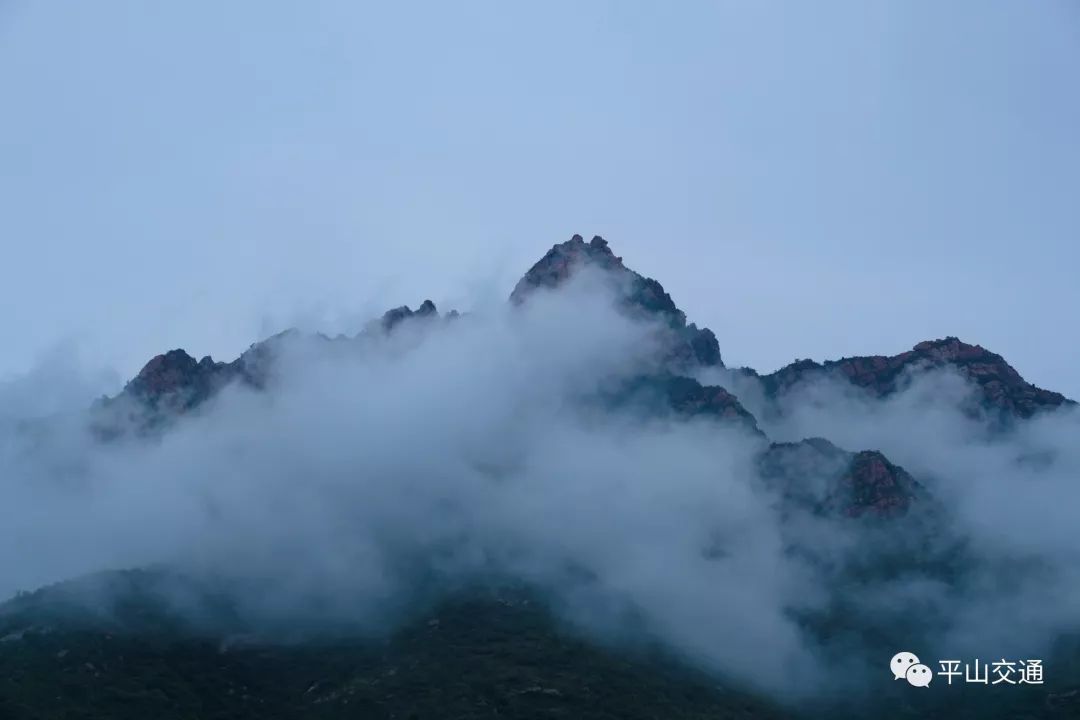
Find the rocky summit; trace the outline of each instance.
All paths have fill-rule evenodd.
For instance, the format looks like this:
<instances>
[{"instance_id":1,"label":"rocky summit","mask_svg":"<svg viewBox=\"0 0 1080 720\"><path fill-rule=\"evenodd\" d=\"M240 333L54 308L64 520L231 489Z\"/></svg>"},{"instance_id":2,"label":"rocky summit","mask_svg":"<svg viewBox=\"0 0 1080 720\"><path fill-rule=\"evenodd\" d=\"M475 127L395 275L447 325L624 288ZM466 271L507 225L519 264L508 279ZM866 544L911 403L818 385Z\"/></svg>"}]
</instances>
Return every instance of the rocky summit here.
<instances>
[{"instance_id":1,"label":"rocky summit","mask_svg":"<svg viewBox=\"0 0 1080 720\"><path fill-rule=\"evenodd\" d=\"M580 235L574 235L569 241L554 246L519 281L512 292L511 302L521 304L532 293L541 288L556 289L582 268L589 267L599 271L609 278L619 297L625 310L633 315L657 318L670 327L676 338L672 348L672 356L684 363L695 363L705 366L723 366L717 339L711 330L687 323L686 315L679 309L660 283L627 268L620 257L614 255L606 240L597 235L587 244Z\"/></svg>"},{"instance_id":2,"label":"rocky summit","mask_svg":"<svg viewBox=\"0 0 1080 720\"><path fill-rule=\"evenodd\" d=\"M911 350L892 356L860 356L822 362L800 360L760 378L768 392L774 396L825 376L840 378L880 398L893 394L910 382L914 374L930 369L950 368L975 384L983 407L1013 418L1029 418L1040 411L1076 403L1059 393L1039 388L1028 382L1000 356L978 345L970 345L953 336L942 339L919 342Z\"/></svg>"},{"instance_id":3,"label":"rocky summit","mask_svg":"<svg viewBox=\"0 0 1080 720\"><path fill-rule=\"evenodd\" d=\"M886 518L904 516L925 492L916 480L902 468L890 462L880 451L847 452L823 438L809 438L793 443L774 443L758 458L762 475L779 490L784 498L813 508L815 512L849 517L872 516ZM808 476L821 478L825 481L817 486L805 481Z\"/></svg>"}]
</instances>

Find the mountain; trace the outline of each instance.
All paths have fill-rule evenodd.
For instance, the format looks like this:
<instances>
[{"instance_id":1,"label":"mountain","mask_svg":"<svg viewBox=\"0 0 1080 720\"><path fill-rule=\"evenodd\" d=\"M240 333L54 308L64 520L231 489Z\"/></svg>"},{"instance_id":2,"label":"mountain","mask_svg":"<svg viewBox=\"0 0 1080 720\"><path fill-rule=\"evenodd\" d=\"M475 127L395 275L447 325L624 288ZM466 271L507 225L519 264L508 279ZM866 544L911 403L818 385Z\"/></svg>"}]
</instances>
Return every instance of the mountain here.
<instances>
[{"instance_id":1,"label":"mountain","mask_svg":"<svg viewBox=\"0 0 1080 720\"><path fill-rule=\"evenodd\" d=\"M732 393L718 386L704 386L692 377L694 368L724 367L714 331L690 323L661 284L626 267L599 235L587 243L577 234L568 241L555 245L526 272L510 294L511 303L520 305L538 290L558 288L585 267L601 273L615 290L623 308L630 316L657 320L668 330L670 397L675 409L738 418L756 427L756 421ZM932 369L950 368L974 383L984 406L1010 418L1027 419L1044 410L1077 404L1061 394L1036 387L1027 381L999 355L951 337L917 343L912 350L893 356L860 356L827 361L799 360L767 375L745 367L738 371L759 379L768 396L774 398L825 377L841 379L877 397L886 397L904 388L916 374ZM198 361L181 348L153 357L117 397L103 400L101 408L125 407L130 413L149 413L145 423L151 426L170 416L195 409L232 381L261 389L267 381L279 342L298 331L290 330L255 344L233 362L216 362L207 355ZM433 301L425 300L415 311L404 305L387 311L378 322L354 338L337 338L333 341L358 341L376 332L391 332L402 323L441 317ZM452 311L444 319L458 318L458 312Z\"/></svg>"},{"instance_id":2,"label":"mountain","mask_svg":"<svg viewBox=\"0 0 1080 720\"><path fill-rule=\"evenodd\" d=\"M991 717L1064 720L1080 713L1080 689L1069 685L956 688L956 695L923 696L891 686L869 707L860 701L825 707L811 700L800 707L760 697L700 671L656 646L615 647L585 641L575 629L555 620L543 598L520 588L482 588L419 607L392 633L366 637L343 636L284 643L252 634L211 589L159 569L104 573L26 593L0 607L0 717L4 720L55 720L85 717L104 720L181 719L231 720L287 718L407 720L507 718L521 720L572 718L583 720L772 720L829 717L839 720L862 720L866 718L981 720ZM209 612L197 626L176 610L177 587L185 587L183 598ZM83 599L88 593L99 599L89 611Z\"/></svg>"},{"instance_id":3,"label":"mountain","mask_svg":"<svg viewBox=\"0 0 1080 720\"><path fill-rule=\"evenodd\" d=\"M587 243L577 234L568 241L554 246L524 274L511 293L510 303L521 306L535 291L557 289L583 269L599 271L614 290L622 309L632 317L658 321L671 335L664 339L669 349L666 371L639 378L621 391L626 397L659 396L662 406L681 416L695 416L736 423L763 437L756 419L727 388L704 384L688 374L696 367L724 367L715 333L691 323L659 282L629 269L599 235ZM152 358L116 398L107 399L99 405L98 426L104 436L116 436L122 421L145 430L155 428L184 413L194 410L230 383L237 382L253 388L264 388L271 373L278 344L298 331L290 330L255 344L232 363L215 362L208 355L198 361L180 348ZM847 485L852 499L845 512L852 516L868 510L886 515L907 511L908 501L881 496L875 488L908 485L906 473L879 454L849 453L843 456L850 469L837 482ZM359 341L374 332L389 333L405 322L440 318L434 302L425 300L415 312L406 305L387 311L378 322L355 338L338 338L339 342ZM797 364L762 378L773 392L809 379L815 369L827 373L834 365ZM763 461L767 466L775 456L788 453L788 448L774 446L766 451ZM836 362L837 368L864 367L862 359ZM967 357L937 354L942 363ZM317 336L322 342L333 342L324 336ZM863 383L866 373L856 376ZM459 317L453 311L446 318Z\"/></svg>"},{"instance_id":4,"label":"mountain","mask_svg":"<svg viewBox=\"0 0 1080 720\"><path fill-rule=\"evenodd\" d=\"M633 316L661 320L672 332L672 358L684 366L695 365L723 367L717 339L712 331L687 322L686 315L679 309L660 283L653 279L645 277L627 268L602 237L596 236L587 244L580 235L574 235L571 240L554 246L518 282L511 294L511 303L520 304L540 288L552 289L560 286L577 272L587 267L601 272L614 287L624 309Z\"/></svg>"},{"instance_id":5,"label":"mountain","mask_svg":"<svg viewBox=\"0 0 1080 720\"><path fill-rule=\"evenodd\" d=\"M904 388L914 374L931 369L950 368L974 384L978 391L982 409L996 412L1002 417L1027 419L1042 411L1076 403L1059 393L1039 388L1028 382L999 355L991 352L978 345L966 344L954 336L942 339L920 342L910 350L894 356L859 356L820 363L810 360L799 360L767 375L759 376L768 394L774 397L825 377L839 378L865 390L873 397L886 397Z\"/></svg>"},{"instance_id":6,"label":"mountain","mask_svg":"<svg viewBox=\"0 0 1080 720\"><path fill-rule=\"evenodd\" d=\"M523 305L534 293L559 289L580 271L596 272L613 291L623 312L632 317L657 322L667 333L663 340L668 350L664 369L632 380L606 399L615 406L645 400L646 411L736 424L767 442L757 420L728 388L704 384L695 377L697 368L724 368L716 334L689 321L660 282L629 269L601 236L587 242L578 234L554 246L523 275L510 294L511 305ZM948 367L974 383L981 399L980 410L991 410L1009 421L1029 419L1040 411L1077 404L1060 394L1031 385L999 355L952 337L918 343L912 350L893 356L866 356L823 361L800 360L764 376L747 367L735 371L759 380L768 398L775 399L822 378L840 379L880 399L900 391L921 372ZM759 456L759 467L786 496L799 497L819 509L828 507L847 517L871 515L887 518L905 515L925 493L916 479L875 449L840 449L824 438L809 438L797 443L764 443ZM281 343L299 332L289 330L254 344L232 363L216 362L207 356L198 361L180 348L152 358L117 397L105 399L96 406L95 427L101 437L115 437L132 426L140 432L157 430L213 398L226 385L236 382L258 390L267 387ZM404 324L461 318L455 310L441 316L432 300L425 300L415 311L404 305L390 310L355 337L312 336L317 342L350 344L391 333ZM819 475L825 465L839 468L829 474L828 487L808 494L804 475Z\"/></svg>"},{"instance_id":7,"label":"mountain","mask_svg":"<svg viewBox=\"0 0 1080 720\"><path fill-rule=\"evenodd\" d=\"M855 453L842 450L824 438L810 438L794 443L773 443L758 459L763 478L776 486L786 500L813 508L814 512L852 517L868 515L890 518L906 515L926 494L920 484L902 468L892 463L879 451L862 451ZM809 477L826 477L826 482L817 487L805 480Z\"/></svg>"},{"instance_id":8,"label":"mountain","mask_svg":"<svg viewBox=\"0 0 1080 720\"><path fill-rule=\"evenodd\" d=\"M213 633L191 624L168 608L165 598L175 595L177 584L187 584L186 597L208 609L220 605L209 590L159 571L128 571L65 583L22 597L0 612L0 719L14 720L74 718L223 720L309 717L330 720L342 718L430 719L535 718L708 720L769 720L785 714L767 702L721 685L654 647L616 650L586 643L571 629L553 620L542 599L514 588L492 588L454 596L414 614L395 632L386 636L326 638L301 644L272 642L244 633L226 609L216 609L223 620ZM89 616L76 599L88 582L99 597L108 585L116 602Z\"/></svg>"},{"instance_id":9,"label":"mountain","mask_svg":"<svg viewBox=\"0 0 1080 720\"><path fill-rule=\"evenodd\" d=\"M320 343L338 344L358 343L377 335L385 335L403 324L437 319L452 320L459 316L455 310L442 317L431 300L425 300L415 311L407 306L393 308L355 337L330 338L321 334L304 335L293 328L256 343L230 363L216 362L208 355L197 361L183 349L174 349L151 358L118 396L100 399L92 409L94 432L102 438L115 438L131 430L140 433L158 430L210 400L231 383L237 383L255 390L264 390L272 379L275 365L284 343L300 337Z\"/></svg>"},{"instance_id":10,"label":"mountain","mask_svg":"<svg viewBox=\"0 0 1080 720\"><path fill-rule=\"evenodd\" d=\"M232 601L228 589L173 575L170 569L101 574L24 594L0 605L0 718L123 717L633 718L926 717L1076 717L1080 688L1062 672L1053 684L1005 695L907 695L896 688L826 706L797 705L695 668L692 661L653 642L611 643L588 639L560 617L555 601L534 587L487 581L404 609L394 631L299 638L288 642L267 638ZM803 359L769 374L724 367L716 334L690 322L661 284L628 268L603 238L574 237L553 247L518 281L509 298L510 313L520 312L540 294L556 291L589 272L614 294L618 311L653 328L660 352L656 362L613 384L598 381L587 398L591 412L655 425L659 434L672 424L692 425L713 440L737 436L752 460L742 470L760 484L749 488L775 502L783 558L800 558L799 568L824 597L786 611L830 663L870 666L901 643L932 642L935 626L890 597L908 580L918 593L943 588L957 596L982 582L974 573L988 562L974 554L945 498L934 497L924 475L914 475L877 448L842 447L826 436L777 443L739 397L741 390L708 383L723 372L751 378L773 404L822 379L838 380L876 399L895 395L923 373L947 368L969 381L976 392L976 406L964 409L1013 428L1074 401L1029 383L999 355L951 337L919 343L906 353L818 362ZM149 360L117 396L97 401L88 414L97 443L150 442L212 407L223 389L235 385L272 398L283 355L297 342L348 352L426 332L444 322L448 332L473 322L469 314L442 313L427 299L417 309L393 307L355 336L333 338L290 330L256 343L230 363L173 349ZM1080 668L1080 652L1066 645L1055 654L1058 668ZM730 560L730 547L707 543L700 551L708 563ZM599 580L571 563L565 572L586 586ZM421 456L431 438L420 435L415 450ZM670 467L657 472L657 488L664 486ZM857 603L874 597L873 614Z\"/></svg>"}]
</instances>

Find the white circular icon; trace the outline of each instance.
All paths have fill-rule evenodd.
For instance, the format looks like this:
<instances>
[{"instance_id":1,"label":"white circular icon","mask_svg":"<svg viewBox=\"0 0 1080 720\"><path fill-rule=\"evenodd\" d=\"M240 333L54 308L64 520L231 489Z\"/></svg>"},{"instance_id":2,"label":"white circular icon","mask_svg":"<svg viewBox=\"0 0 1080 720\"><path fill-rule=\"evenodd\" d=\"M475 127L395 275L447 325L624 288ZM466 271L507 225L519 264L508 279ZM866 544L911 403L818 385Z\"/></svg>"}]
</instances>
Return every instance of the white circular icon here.
<instances>
[{"instance_id":1,"label":"white circular icon","mask_svg":"<svg viewBox=\"0 0 1080 720\"><path fill-rule=\"evenodd\" d=\"M931 682L933 674L929 667L923 664L914 664L909 667L906 673L906 678L911 685L918 687L928 687Z\"/></svg>"},{"instance_id":2,"label":"white circular icon","mask_svg":"<svg viewBox=\"0 0 1080 720\"><path fill-rule=\"evenodd\" d=\"M894 680L904 679L909 668L920 663L919 659L914 653L904 651L895 654L890 662L890 667L894 675Z\"/></svg>"}]
</instances>

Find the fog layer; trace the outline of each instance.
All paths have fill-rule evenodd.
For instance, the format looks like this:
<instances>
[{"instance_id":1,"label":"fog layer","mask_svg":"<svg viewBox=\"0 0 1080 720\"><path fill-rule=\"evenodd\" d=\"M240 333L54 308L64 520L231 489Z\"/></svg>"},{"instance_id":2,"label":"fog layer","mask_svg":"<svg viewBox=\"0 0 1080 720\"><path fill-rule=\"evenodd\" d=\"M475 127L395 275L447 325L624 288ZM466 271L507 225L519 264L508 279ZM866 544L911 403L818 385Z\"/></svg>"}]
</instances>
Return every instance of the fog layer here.
<instances>
[{"instance_id":1,"label":"fog layer","mask_svg":"<svg viewBox=\"0 0 1080 720\"><path fill-rule=\"evenodd\" d=\"M821 685L839 649L813 632L805 620L833 609L839 592L863 612L886 618L920 612L958 652L981 641L999 643L992 652L1034 652L1076 620L1080 586L1076 523L1077 417L1066 413L1039 418L1011 434L993 438L953 407L967 389L958 376L927 375L890 400L870 401L841 386L819 383L781 399L783 413L762 424L774 441L822 435L848 450L879 449L914 474L947 512L950 537L965 538L968 570L958 579L917 570L874 584L842 589L835 566L868 552L856 523L779 513L779 500L758 478L756 459L768 443L735 423L646 415L634 406L612 411L601 398L621 381L654 371L665 355L655 326L623 317L603 284L584 274L556 293L539 292L520 308L500 303L455 319L413 319L363 343L289 334L278 345L272 380L265 393L233 385L159 436L102 442L89 434L84 416L95 379L62 358L0 389L0 593L5 595L100 569L166 564L197 576L231 578L258 590L235 598L252 615L280 620L314 614L384 632L417 592L501 579L523 582L546 591L566 621L604 641L653 638L709 670L772 690L796 693ZM755 388L720 372L713 379L731 386L753 412L762 401ZM874 527L873 542L888 549L890 526ZM1018 567L1009 583L1000 582L1002 567Z\"/></svg>"}]
</instances>

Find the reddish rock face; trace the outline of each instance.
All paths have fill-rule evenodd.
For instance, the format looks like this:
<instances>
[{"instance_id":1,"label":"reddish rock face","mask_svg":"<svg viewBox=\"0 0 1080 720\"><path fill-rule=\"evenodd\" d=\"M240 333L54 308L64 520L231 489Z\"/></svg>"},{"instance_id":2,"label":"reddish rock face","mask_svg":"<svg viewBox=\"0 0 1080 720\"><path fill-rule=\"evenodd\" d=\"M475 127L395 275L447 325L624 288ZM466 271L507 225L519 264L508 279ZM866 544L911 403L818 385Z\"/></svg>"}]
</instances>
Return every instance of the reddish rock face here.
<instances>
[{"instance_id":1,"label":"reddish rock face","mask_svg":"<svg viewBox=\"0 0 1080 720\"><path fill-rule=\"evenodd\" d=\"M154 357L146 364L131 382L131 388L135 391L148 396L157 395L178 389L183 385L185 381L198 368L197 361L181 349L177 349Z\"/></svg>"},{"instance_id":2,"label":"reddish rock face","mask_svg":"<svg viewBox=\"0 0 1080 720\"><path fill-rule=\"evenodd\" d=\"M850 517L871 517L891 518L906 515L923 492L920 485L902 468L891 463L878 451L848 452L821 438L811 438L795 443L774 443L759 458L759 470L767 483L781 494L785 501L820 513Z\"/></svg>"},{"instance_id":3,"label":"reddish rock face","mask_svg":"<svg viewBox=\"0 0 1080 720\"><path fill-rule=\"evenodd\" d=\"M762 435L753 415L742 406L738 399L724 388L716 386L706 386L693 379L679 376L671 376L660 380L663 384L667 402L676 413L686 416L703 416L735 421L757 434Z\"/></svg>"},{"instance_id":4,"label":"reddish rock face","mask_svg":"<svg viewBox=\"0 0 1080 720\"><path fill-rule=\"evenodd\" d=\"M213 390L218 376L223 372L225 365L214 362L208 355L198 362L181 349L175 349L151 359L128 385L125 391L135 397L155 406L167 399L175 399L177 409L198 402Z\"/></svg>"},{"instance_id":5,"label":"reddish rock face","mask_svg":"<svg viewBox=\"0 0 1080 720\"><path fill-rule=\"evenodd\" d=\"M90 430L99 438L105 440L115 439L130 432L140 434L166 426L170 420L195 408L211 397L225 384L237 374L236 369L239 359L232 364L216 363L208 355L198 362L184 351L178 349L153 357L126 386L120 394L111 398L103 398L93 404L88 420Z\"/></svg>"},{"instance_id":6,"label":"reddish rock face","mask_svg":"<svg viewBox=\"0 0 1080 720\"><path fill-rule=\"evenodd\" d=\"M162 426L175 417L192 410L212 397L228 383L237 382L258 390L265 389L272 380L276 361L286 338L302 336L298 330L290 329L252 345L236 359L229 363L215 362L208 356L197 362L181 348L153 357L127 385L119 396L105 399L94 406L99 414L94 423L101 437L113 437L123 432L121 428L131 426L140 431ZM386 312L375 326L375 331L390 332L401 323L416 318L438 318L439 314L433 302L426 299L415 312L406 305ZM315 335L308 338L333 342L323 335ZM446 318L450 320L459 316L453 310ZM349 338L341 336L337 340L348 342Z\"/></svg>"},{"instance_id":7,"label":"reddish rock face","mask_svg":"<svg viewBox=\"0 0 1080 720\"><path fill-rule=\"evenodd\" d=\"M604 240L598 236L586 245L581 235L574 235L571 240L554 246L525 274L517 284L511 294L510 299L516 304L523 302L529 294L538 288L554 288L562 284L580 267L589 264L604 270L630 272L622 263L622 259L614 255Z\"/></svg>"},{"instance_id":8,"label":"reddish rock face","mask_svg":"<svg viewBox=\"0 0 1080 720\"><path fill-rule=\"evenodd\" d=\"M856 453L841 481L840 503L844 514L855 517L868 514L884 517L894 517L906 514L916 500L918 484L906 471L890 462L879 451L863 451Z\"/></svg>"},{"instance_id":9,"label":"reddish rock face","mask_svg":"<svg viewBox=\"0 0 1080 720\"><path fill-rule=\"evenodd\" d=\"M1019 418L1028 418L1040 410L1073 403L1060 394L1039 388L1029 383L1000 356L977 345L969 345L954 337L938 340L921 342L911 350L894 356L863 356L819 363L809 360L798 361L762 378L767 391L774 396L801 382L828 374L840 376L878 397L886 396L898 390L907 372L923 368L952 367L977 385L987 406Z\"/></svg>"},{"instance_id":10,"label":"reddish rock face","mask_svg":"<svg viewBox=\"0 0 1080 720\"><path fill-rule=\"evenodd\" d=\"M687 324L685 316L659 282L641 275L626 267L620 257L615 256L604 239L597 235L587 244L580 235L574 235L571 240L553 247L525 275L516 285L510 297L512 303L521 305L536 289L558 287L580 269L589 266L610 274L621 295L623 308L632 316L645 316L662 320L673 332L671 358L679 363L724 367L715 335L708 328L700 329L692 323Z\"/></svg>"}]
</instances>

